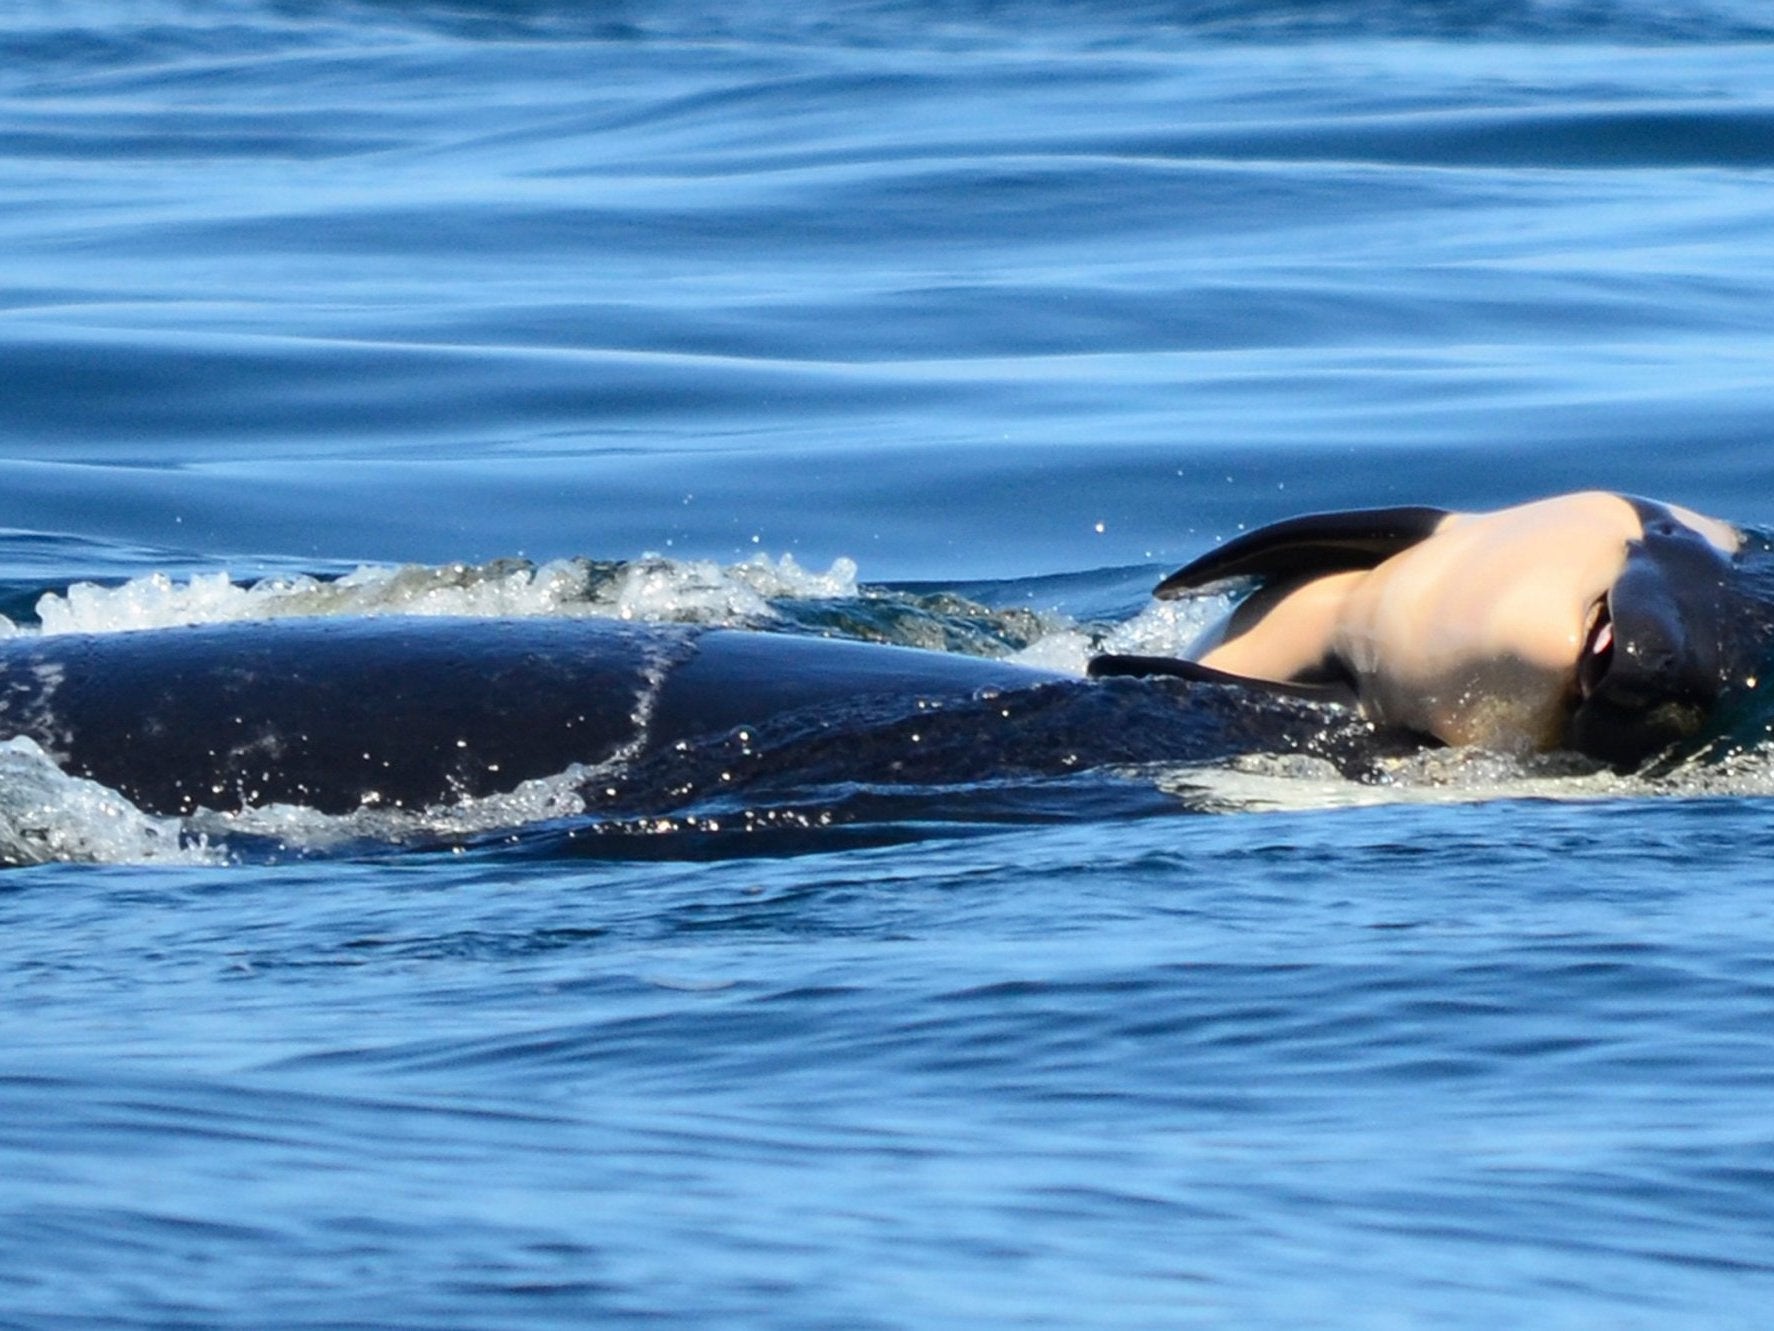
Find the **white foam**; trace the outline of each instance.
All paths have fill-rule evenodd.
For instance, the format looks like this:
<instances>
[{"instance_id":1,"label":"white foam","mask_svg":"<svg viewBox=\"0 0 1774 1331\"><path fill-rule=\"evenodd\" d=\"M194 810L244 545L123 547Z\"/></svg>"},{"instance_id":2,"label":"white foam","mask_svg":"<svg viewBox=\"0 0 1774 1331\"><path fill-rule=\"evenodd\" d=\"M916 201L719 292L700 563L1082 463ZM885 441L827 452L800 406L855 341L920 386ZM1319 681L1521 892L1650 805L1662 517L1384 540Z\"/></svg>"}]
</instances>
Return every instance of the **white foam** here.
<instances>
[{"instance_id":1,"label":"white foam","mask_svg":"<svg viewBox=\"0 0 1774 1331\"><path fill-rule=\"evenodd\" d=\"M158 572L112 587L77 582L61 594L44 594L36 606L44 634L121 632L183 625L296 617L383 615L533 616L559 613L584 593L585 567L574 561L559 561L537 567L526 565L362 567L338 579L324 580L306 576L271 578L246 585L234 584L225 572L196 575L182 582Z\"/></svg>"},{"instance_id":2,"label":"white foam","mask_svg":"<svg viewBox=\"0 0 1774 1331\"><path fill-rule=\"evenodd\" d=\"M648 557L624 566L616 579L599 581L586 560L557 560L538 566L512 561L434 566L364 566L330 581L306 576L269 578L250 584L235 584L224 571L177 580L158 572L112 587L77 582L61 594L47 593L36 604L43 634L110 633L186 625L296 617L403 615L483 617L608 616L647 622L688 622L730 625L762 623L777 618L768 601L857 596L856 564L841 557L824 573L805 570L788 554L773 562L762 554L736 566ZM0 636L21 631L0 617Z\"/></svg>"},{"instance_id":3,"label":"white foam","mask_svg":"<svg viewBox=\"0 0 1774 1331\"><path fill-rule=\"evenodd\" d=\"M1449 804L1521 799L1560 800L1774 797L1774 753L1760 748L1741 748L1721 757L1691 759L1666 770L1620 774L1580 755L1560 752L1525 756L1500 754L1472 748L1428 749L1380 763L1377 780L1350 780L1325 760L1302 754L1252 754L1221 763L1168 767L1157 776L1157 785L1192 810L1211 813L1315 810L1399 804Z\"/></svg>"},{"instance_id":4,"label":"white foam","mask_svg":"<svg viewBox=\"0 0 1774 1331\"><path fill-rule=\"evenodd\" d=\"M687 622L730 627L761 624L779 618L768 602L774 599L810 599L857 596L855 561L840 557L824 575L802 569L790 554L773 563L762 553L739 565L722 566L710 561L680 561L651 556L626 565L609 602L609 612L621 618L651 622Z\"/></svg>"},{"instance_id":5,"label":"white foam","mask_svg":"<svg viewBox=\"0 0 1774 1331\"><path fill-rule=\"evenodd\" d=\"M221 843L244 836L273 842L285 850L306 854L320 854L370 843L393 847L453 840L519 829L536 823L577 816L586 810L582 788L598 774L591 769L575 766L555 775L525 781L513 790L420 810L367 806L345 814L329 814L301 805L272 804L228 812L200 811L184 821L190 832Z\"/></svg>"},{"instance_id":6,"label":"white foam","mask_svg":"<svg viewBox=\"0 0 1774 1331\"><path fill-rule=\"evenodd\" d=\"M411 615L503 618L552 616L570 613L584 606L589 565L581 560L557 560L534 566L519 562L497 561L484 565L404 566L394 567L362 566L334 582L321 584L322 593L312 613L335 615Z\"/></svg>"},{"instance_id":7,"label":"white foam","mask_svg":"<svg viewBox=\"0 0 1774 1331\"><path fill-rule=\"evenodd\" d=\"M200 836L192 835L177 818L160 818L145 813L121 795L101 784L64 773L34 741L21 737L0 742L0 862L21 865L51 862L225 864L226 856Z\"/></svg>"},{"instance_id":8,"label":"white foam","mask_svg":"<svg viewBox=\"0 0 1774 1331\"><path fill-rule=\"evenodd\" d=\"M1154 601L1132 618L1105 631L1094 634L1081 627L1062 627L1044 636L1011 656L1011 660L1039 668L1080 675L1085 674L1091 657L1104 653L1167 656L1185 656L1205 631L1226 615L1230 602L1223 596L1196 596L1173 601Z\"/></svg>"}]
</instances>

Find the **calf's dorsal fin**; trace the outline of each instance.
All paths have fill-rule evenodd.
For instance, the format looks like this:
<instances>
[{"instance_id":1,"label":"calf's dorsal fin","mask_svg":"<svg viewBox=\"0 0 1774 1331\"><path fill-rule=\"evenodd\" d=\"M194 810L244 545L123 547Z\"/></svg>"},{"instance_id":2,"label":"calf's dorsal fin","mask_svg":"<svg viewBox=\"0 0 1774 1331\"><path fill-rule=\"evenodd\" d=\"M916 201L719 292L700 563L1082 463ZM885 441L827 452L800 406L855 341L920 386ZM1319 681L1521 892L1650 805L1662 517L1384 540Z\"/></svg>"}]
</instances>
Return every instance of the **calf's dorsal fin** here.
<instances>
[{"instance_id":1,"label":"calf's dorsal fin","mask_svg":"<svg viewBox=\"0 0 1774 1331\"><path fill-rule=\"evenodd\" d=\"M1370 568L1429 537L1450 514L1445 510L1421 505L1303 515L1242 534L1203 555L1164 579L1153 591L1159 599L1174 599L1224 581L1252 576L1267 583Z\"/></svg>"}]
</instances>

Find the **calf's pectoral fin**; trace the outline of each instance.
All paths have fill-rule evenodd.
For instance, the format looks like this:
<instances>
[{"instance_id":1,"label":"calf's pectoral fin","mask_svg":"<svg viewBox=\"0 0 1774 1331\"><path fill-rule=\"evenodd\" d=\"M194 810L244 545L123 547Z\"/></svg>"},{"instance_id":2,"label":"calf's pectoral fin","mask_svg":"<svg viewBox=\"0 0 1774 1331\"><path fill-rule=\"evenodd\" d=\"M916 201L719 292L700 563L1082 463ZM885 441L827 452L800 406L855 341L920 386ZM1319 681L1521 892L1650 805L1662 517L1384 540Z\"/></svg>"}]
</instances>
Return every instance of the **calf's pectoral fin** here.
<instances>
[{"instance_id":1,"label":"calf's pectoral fin","mask_svg":"<svg viewBox=\"0 0 1774 1331\"><path fill-rule=\"evenodd\" d=\"M1089 677L1172 677L1200 683L1239 687L1270 695L1347 706L1356 706L1357 698L1352 687L1340 682L1277 681L1252 677L1221 670L1187 659L1144 655L1106 654L1091 659L1088 668Z\"/></svg>"},{"instance_id":2,"label":"calf's pectoral fin","mask_svg":"<svg viewBox=\"0 0 1774 1331\"><path fill-rule=\"evenodd\" d=\"M1227 580L1251 577L1267 582L1298 580L1331 573L1370 569L1432 535L1449 515L1448 511L1423 505L1306 515L1279 522L1241 535L1208 552L1163 580L1153 594L1161 599L1174 599Z\"/></svg>"}]
</instances>

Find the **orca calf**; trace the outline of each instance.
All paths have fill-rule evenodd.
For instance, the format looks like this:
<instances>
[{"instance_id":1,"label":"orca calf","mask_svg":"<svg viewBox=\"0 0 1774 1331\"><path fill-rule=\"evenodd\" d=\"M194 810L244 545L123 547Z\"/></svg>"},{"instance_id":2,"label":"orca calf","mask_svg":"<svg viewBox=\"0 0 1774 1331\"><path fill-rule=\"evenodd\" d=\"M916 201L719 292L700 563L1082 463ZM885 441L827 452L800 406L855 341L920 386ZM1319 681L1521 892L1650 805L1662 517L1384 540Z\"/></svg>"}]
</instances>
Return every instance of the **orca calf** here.
<instances>
[{"instance_id":1,"label":"orca calf","mask_svg":"<svg viewBox=\"0 0 1774 1331\"><path fill-rule=\"evenodd\" d=\"M1628 768L1697 733L1728 687L1752 683L1761 644L1738 576L1743 537L1733 526L1676 506L1588 491L1476 515L1419 507L1321 514L1292 519L1236 537L1161 581L1154 595L1168 600L1245 579L1250 588L1221 626L1182 660L1109 656L1092 663L1093 675L1170 674L1352 702L1371 720L1446 743L1520 752L1567 748Z\"/></svg>"}]
</instances>

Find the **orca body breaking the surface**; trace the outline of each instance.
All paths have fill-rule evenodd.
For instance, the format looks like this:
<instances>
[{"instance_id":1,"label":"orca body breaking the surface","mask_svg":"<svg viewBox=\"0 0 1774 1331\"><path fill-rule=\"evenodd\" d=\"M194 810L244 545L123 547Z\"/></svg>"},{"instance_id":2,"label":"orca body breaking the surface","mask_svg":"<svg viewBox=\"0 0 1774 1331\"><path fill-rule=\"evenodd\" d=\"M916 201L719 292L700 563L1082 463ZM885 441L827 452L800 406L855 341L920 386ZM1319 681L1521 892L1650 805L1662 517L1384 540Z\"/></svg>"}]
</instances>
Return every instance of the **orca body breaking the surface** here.
<instances>
[{"instance_id":1,"label":"orca body breaking the surface","mask_svg":"<svg viewBox=\"0 0 1774 1331\"><path fill-rule=\"evenodd\" d=\"M580 765L592 767L799 709L850 706L858 697L965 698L985 690L1027 688L1058 678L1036 670L975 658L817 638L566 618L341 617L240 622L117 633L13 638L0 643L0 736L33 739L66 771L113 787L148 812L181 814L284 802L339 813L367 805L418 809L500 791Z\"/></svg>"},{"instance_id":2,"label":"orca body breaking the surface","mask_svg":"<svg viewBox=\"0 0 1774 1331\"><path fill-rule=\"evenodd\" d=\"M1589 493L1474 516L1417 508L1300 518L1238 537L1162 581L1156 595L1173 598L1242 578L1255 587L1190 659L1099 656L1088 680L975 656L800 635L576 618L314 617L99 634L19 635L0 640L0 738L33 740L68 774L100 781L151 814L178 815L290 803L333 814L368 808L427 809L512 790L528 780L572 773L596 808L640 816L751 793L879 783L942 786L1151 762L1204 763L1252 752L1312 754L1355 776L1425 740L1523 751L1567 747L1628 767L1696 732L1733 682L1747 682L1768 636L1767 613L1744 615L1736 530L1683 509Z\"/></svg>"},{"instance_id":3,"label":"orca body breaking the surface","mask_svg":"<svg viewBox=\"0 0 1774 1331\"><path fill-rule=\"evenodd\" d=\"M578 767L591 804L639 816L685 807L708 795L862 782L941 785L1011 776L1065 775L1110 764L1212 758L1259 750L1310 751L1358 768L1379 750L1372 729L1349 712L1251 695L1244 689L1202 690L1170 681L1090 681L999 660L841 639L584 618L384 617L289 618L91 635L21 636L0 641L0 739L30 738L67 773L101 782L149 813L174 816L287 803L338 815L366 807L420 810L501 792Z\"/></svg>"},{"instance_id":4,"label":"orca body breaking the surface","mask_svg":"<svg viewBox=\"0 0 1774 1331\"><path fill-rule=\"evenodd\" d=\"M1676 506L1601 492L1584 492L1476 515L1417 507L1309 515L1245 533L1162 580L1154 594L1168 600L1245 579L1251 588L1218 629L1181 661L1104 657L1092 665L1097 675L1162 672L1355 702L1373 721L1448 743L1519 752L1569 748L1627 768L1698 732L1727 689L1753 681L1763 643L1739 577L1743 535L1728 524Z\"/></svg>"}]
</instances>

